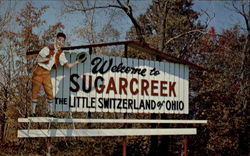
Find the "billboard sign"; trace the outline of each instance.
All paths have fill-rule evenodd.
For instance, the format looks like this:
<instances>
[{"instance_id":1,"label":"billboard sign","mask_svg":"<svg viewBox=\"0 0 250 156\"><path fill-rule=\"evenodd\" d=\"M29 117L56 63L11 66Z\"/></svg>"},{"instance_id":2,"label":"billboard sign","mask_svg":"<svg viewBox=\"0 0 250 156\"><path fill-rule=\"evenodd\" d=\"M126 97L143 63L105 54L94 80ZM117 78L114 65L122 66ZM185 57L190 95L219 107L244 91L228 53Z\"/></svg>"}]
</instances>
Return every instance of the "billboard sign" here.
<instances>
[{"instance_id":1,"label":"billboard sign","mask_svg":"<svg viewBox=\"0 0 250 156\"><path fill-rule=\"evenodd\" d=\"M176 63L145 60L108 56L92 55L88 55L87 60L83 63L77 65L72 68L60 67L51 73L52 78L53 90L55 97L54 103L55 111L98 112L136 113L171 113L188 114L189 108L188 100L189 84L189 67L186 65ZM71 62L75 61L76 57L76 53L66 53L67 59Z\"/></svg>"}]
</instances>

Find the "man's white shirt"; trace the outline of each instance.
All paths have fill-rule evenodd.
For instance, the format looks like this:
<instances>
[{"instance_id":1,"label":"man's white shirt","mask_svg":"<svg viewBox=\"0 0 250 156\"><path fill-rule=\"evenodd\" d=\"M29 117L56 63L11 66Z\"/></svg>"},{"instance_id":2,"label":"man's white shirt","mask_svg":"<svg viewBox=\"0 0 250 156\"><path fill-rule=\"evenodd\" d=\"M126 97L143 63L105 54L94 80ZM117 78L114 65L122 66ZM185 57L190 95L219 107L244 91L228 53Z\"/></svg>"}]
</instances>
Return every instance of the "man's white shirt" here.
<instances>
[{"instance_id":1,"label":"man's white shirt","mask_svg":"<svg viewBox=\"0 0 250 156\"><path fill-rule=\"evenodd\" d=\"M51 70L53 66L55 63L55 57L58 52L58 51L56 48L54 51L54 55L49 59L49 63L47 64L42 63L38 63L38 65L48 70ZM50 51L48 47L44 47L39 53L40 56L44 58L49 55ZM60 65L62 66L67 63L68 63L68 60L66 58L64 53L62 53L59 58Z\"/></svg>"}]
</instances>

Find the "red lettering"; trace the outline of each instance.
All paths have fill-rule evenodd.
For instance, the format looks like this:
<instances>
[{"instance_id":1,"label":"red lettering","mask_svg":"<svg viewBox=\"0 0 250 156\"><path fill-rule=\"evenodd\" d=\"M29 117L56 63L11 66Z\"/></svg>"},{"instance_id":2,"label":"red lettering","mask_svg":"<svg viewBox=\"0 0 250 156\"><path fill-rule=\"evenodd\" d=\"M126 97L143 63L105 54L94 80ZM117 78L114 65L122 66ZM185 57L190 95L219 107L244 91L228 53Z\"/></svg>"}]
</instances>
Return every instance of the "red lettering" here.
<instances>
[{"instance_id":1,"label":"red lettering","mask_svg":"<svg viewBox=\"0 0 250 156\"><path fill-rule=\"evenodd\" d=\"M145 95L149 95L147 90L149 87L149 82L147 80L143 79L141 81L141 95L144 95L145 92L147 94Z\"/></svg>"},{"instance_id":2,"label":"red lettering","mask_svg":"<svg viewBox=\"0 0 250 156\"><path fill-rule=\"evenodd\" d=\"M175 97L177 96L176 91L176 82L172 81L166 81L152 80L142 79L132 78L131 78L130 82L127 78L123 77L118 78L119 80L118 84L117 85L114 77L109 77L109 81L105 81L105 80L102 76L98 76L93 79L92 75L87 76L83 74L82 77L82 91L86 93L89 93L94 86L96 93L100 94L104 93L108 94L113 91L114 94L118 94L122 95L123 94L127 95L129 90L132 95L138 95L140 92L140 95L153 96ZM78 81L79 75L75 74L72 74L70 78L73 87L69 87L72 92L77 92L80 88L80 84L79 86Z\"/></svg>"},{"instance_id":3,"label":"red lettering","mask_svg":"<svg viewBox=\"0 0 250 156\"><path fill-rule=\"evenodd\" d=\"M138 87L134 92L134 88L132 88L136 85L133 85L135 81L136 84L138 84L138 80L136 78L132 78L130 82L130 90L133 95L134 95L138 94L139 90Z\"/></svg>"},{"instance_id":4,"label":"red lettering","mask_svg":"<svg viewBox=\"0 0 250 156\"><path fill-rule=\"evenodd\" d=\"M168 96L168 94L163 92L165 91L163 90L167 90L167 87L163 85L169 83L166 81L161 81L160 84L160 96Z\"/></svg>"},{"instance_id":5,"label":"red lettering","mask_svg":"<svg viewBox=\"0 0 250 156\"><path fill-rule=\"evenodd\" d=\"M126 78L121 78L123 77L119 78L119 94L122 94L122 90L124 93L125 94L127 95L127 90L126 89L128 85L128 82Z\"/></svg>"},{"instance_id":6,"label":"red lettering","mask_svg":"<svg viewBox=\"0 0 250 156\"><path fill-rule=\"evenodd\" d=\"M100 85L99 88L100 88L99 90L97 86L96 88L96 92L99 93L103 93L105 86L106 85Z\"/></svg>"},{"instance_id":7,"label":"red lettering","mask_svg":"<svg viewBox=\"0 0 250 156\"><path fill-rule=\"evenodd\" d=\"M172 92L175 98L176 97L175 86L176 82L170 82L169 85L169 96L172 96Z\"/></svg>"},{"instance_id":8,"label":"red lettering","mask_svg":"<svg viewBox=\"0 0 250 156\"><path fill-rule=\"evenodd\" d=\"M106 93L109 93L111 90L114 91L115 94L117 94L117 91L115 86L115 82L113 77L112 77L109 79L109 83L108 84Z\"/></svg>"},{"instance_id":9,"label":"red lettering","mask_svg":"<svg viewBox=\"0 0 250 156\"><path fill-rule=\"evenodd\" d=\"M103 84L104 80L103 77L99 76L97 78L96 76L95 84L95 88L97 93L103 93L104 89L105 89L105 85L102 84L98 86L98 80L101 80Z\"/></svg>"},{"instance_id":10,"label":"red lettering","mask_svg":"<svg viewBox=\"0 0 250 156\"><path fill-rule=\"evenodd\" d=\"M151 95L156 96L158 96L158 93L153 91L156 89L158 89L158 86L154 84L158 84L158 81L156 80L152 80L151 83Z\"/></svg>"}]
</instances>

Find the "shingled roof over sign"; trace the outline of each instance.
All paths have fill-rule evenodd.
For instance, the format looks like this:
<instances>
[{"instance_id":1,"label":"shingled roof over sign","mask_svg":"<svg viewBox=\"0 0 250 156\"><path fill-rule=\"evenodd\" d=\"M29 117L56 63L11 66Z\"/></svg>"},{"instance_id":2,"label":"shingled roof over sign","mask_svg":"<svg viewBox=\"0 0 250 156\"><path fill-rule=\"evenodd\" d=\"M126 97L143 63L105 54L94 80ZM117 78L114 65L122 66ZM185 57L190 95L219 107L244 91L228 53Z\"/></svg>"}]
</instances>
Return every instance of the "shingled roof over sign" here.
<instances>
[{"instance_id":1,"label":"shingled roof over sign","mask_svg":"<svg viewBox=\"0 0 250 156\"><path fill-rule=\"evenodd\" d=\"M69 50L82 49L86 49L88 48L91 53L92 49L92 48L99 47L112 46L121 45L125 45L125 47L131 47L137 49L155 56L157 56L170 62L183 64L186 65L190 66L192 68L197 69L203 71L209 71L209 70L203 67L190 62L176 57L169 54L164 53L158 50L153 48L146 44L144 44L134 41L122 41L120 42L115 42L103 43L86 45L74 46L67 47L63 47L62 50ZM30 56L38 54L39 50L35 50L33 51L29 51L25 54L28 56Z\"/></svg>"}]
</instances>

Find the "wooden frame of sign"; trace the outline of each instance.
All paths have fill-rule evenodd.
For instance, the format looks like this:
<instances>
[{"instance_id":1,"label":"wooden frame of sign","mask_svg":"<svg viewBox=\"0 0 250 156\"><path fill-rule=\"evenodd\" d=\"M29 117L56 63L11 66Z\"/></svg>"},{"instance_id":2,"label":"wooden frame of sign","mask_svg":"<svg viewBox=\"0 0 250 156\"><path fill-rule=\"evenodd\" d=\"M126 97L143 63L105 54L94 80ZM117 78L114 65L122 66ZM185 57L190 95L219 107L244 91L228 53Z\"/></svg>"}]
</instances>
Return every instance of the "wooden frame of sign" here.
<instances>
[{"instance_id":1,"label":"wooden frame of sign","mask_svg":"<svg viewBox=\"0 0 250 156\"><path fill-rule=\"evenodd\" d=\"M208 71L207 69L187 61L178 58L162 52L143 44L133 41L118 42L106 43L78 46L66 47L61 49L65 50L88 49L90 54L84 64L79 64L70 70L60 67L57 72L52 72L53 92L55 96L54 106L56 111L75 112L88 112L90 117L92 112L101 112L124 113L124 119L74 119L38 117L30 118L19 118L18 123L29 123L28 129L18 130L18 137L22 138L35 137L56 137L97 136L116 136L165 135L194 135L198 132L196 128L146 128L142 129L126 128L128 123L166 124L206 124L207 120L173 120L127 119L127 113L147 113L162 114L166 113L177 114L189 114L188 98L189 82L189 67L204 71ZM117 123L124 124L124 128L120 129L49 129L30 129L31 124L36 122L45 123ZM93 48L109 46L116 46L118 45L124 45L124 54L125 58L109 56L102 56L92 55ZM151 61L135 59L128 59L127 54L128 46L150 54L156 57L158 61ZM87 78L95 80L95 84L92 83L92 88L88 91L86 80ZM26 53L27 58L35 57L40 50L35 51L30 51ZM76 54L67 53L66 57L71 62L75 60ZM123 155L126 155L126 137L124 137L123 144ZM124 103L115 105L114 99ZM184 150L187 150L187 140L185 140ZM161 62L158 60L164 60L168 62ZM104 65L110 63L110 67ZM113 105L109 99L113 99ZM106 86L105 90L102 88Z\"/></svg>"}]
</instances>

